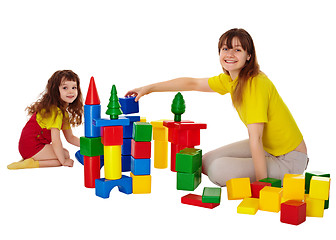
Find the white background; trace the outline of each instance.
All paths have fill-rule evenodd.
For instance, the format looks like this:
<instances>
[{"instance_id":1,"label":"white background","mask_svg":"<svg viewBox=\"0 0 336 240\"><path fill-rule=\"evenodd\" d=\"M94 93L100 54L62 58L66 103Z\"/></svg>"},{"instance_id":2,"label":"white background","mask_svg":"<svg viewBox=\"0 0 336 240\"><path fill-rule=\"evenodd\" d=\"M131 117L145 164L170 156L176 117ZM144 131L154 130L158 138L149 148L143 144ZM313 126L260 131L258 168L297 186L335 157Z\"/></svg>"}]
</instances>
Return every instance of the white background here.
<instances>
[{"instance_id":1,"label":"white background","mask_svg":"<svg viewBox=\"0 0 336 240\"><path fill-rule=\"evenodd\" d=\"M308 170L328 171L335 177L335 74L336 41L335 26L335 9L333 1L318 0L310 1L181 1L39 1L1 1L0 6L1 132L0 189L0 239L20 239L24 237L31 239L111 239L116 237L148 239L192 238L198 239L233 236L239 239L252 237L282 239L325 237L329 234L335 234L335 190L332 182L330 209L326 211L324 218L307 218L306 222L297 227L280 223L278 214L259 211L255 216L236 214L236 208L240 201L227 201L226 188L222 189L222 201L220 206L212 210L182 205L179 198L189 192L176 191L176 175L168 170L152 169L152 193L145 195L124 195L114 188L110 198L106 200L96 197L93 189L86 189L83 184L83 167L76 161L73 168L38 169L10 171L5 167L11 162L20 160L17 144L22 128L28 119L24 109L38 98L49 78L56 70L71 69L77 73L81 79L82 92L85 98L90 77L94 75L103 110L107 104L112 84L116 84L119 96L136 87L183 76L198 77L212 77L222 72L218 59L217 42L221 34L234 27L245 28L253 36L260 66L273 82L295 118L303 134L308 147L310 161ZM201 132L201 148L205 152L229 143L247 138L247 131L232 106L229 96L207 93L189 92L183 94L187 107L182 119L208 123L208 129ZM170 104L175 93L155 93L140 99L140 115L146 117L148 121L173 117L170 111ZM200 195L204 186L215 186L203 175L203 183L193 192ZM64 142L64 146L69 149L73 158L77 149ZM78 137L84 134L82 126L73 130Z\"/></svg>"}]
</instances>

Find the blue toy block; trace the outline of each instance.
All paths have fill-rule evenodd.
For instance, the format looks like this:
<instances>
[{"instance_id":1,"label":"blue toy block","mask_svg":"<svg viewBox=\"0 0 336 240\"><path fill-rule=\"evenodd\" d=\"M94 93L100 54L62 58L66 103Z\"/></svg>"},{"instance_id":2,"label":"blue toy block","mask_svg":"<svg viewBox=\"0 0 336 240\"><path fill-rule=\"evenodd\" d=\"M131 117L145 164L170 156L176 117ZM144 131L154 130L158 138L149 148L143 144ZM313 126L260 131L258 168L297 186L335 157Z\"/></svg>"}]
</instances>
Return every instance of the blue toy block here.
<instances>
[{"instance_id":1,"label":"blue toy block","mask_svg":"<svg viewBox=\"0 0 336 240\"><path fill-rule=\"evenodd\" d=\"M150 175L150 160L149 158L141 159L137 159L132 156L131 159L131 172L135 175Z\"/></svg>"},{"instance_id":2,"label":"blue toy block","mask_svg":"<svg viewBox=\"0 0 336 240\"><path fill-rule=\"evenodd\" d=\"M119 179L115 180L108 180L104 178L98 179L95 180L95 190L96 196L98 196L102 198L109 198L111 190L116 186L118 186L119 191L124 193L127 194L131 194L133 185L132 182L132 178L127 176L121 175L123 176Z\"/></svg>"},{"instance_id":3,"label":"blue toy block","mask_svg":"<svg viewBox=\"0 0 336 240\"><path fill-rule=\"evenodd\" d=\"M83 165L84 165L84 155L80 154L80 150L79 150L75 153L75 157L78 161L80 163ZM100 157L100 167L101 169L104 165L104 157L102 154Z\"/></svg>"},{"instance_id":4,"label":"blue toy block","mask_svg":"<svg viewBox=\"0 0 336 240\"><path fill-rule=\"evenodd\" d=\"M133 128L133 123L135 122L139 122L140 120L140 116L124 116L124 117L129 119L130 121L130 125L126 126L123 127L123 137L126 138L132 138Z\"/></svg>"},{"instance_id":5,"label":"blue toy block","mask_svg":"<svg viewBox=\"0 0 336 240\"><path fill-rule=\"evenodd\" d=\"M131 155L131 142L132 138L124 138L123 140L123 144L121 148L121 152L122 150L121 154L124 155Z\"/></svg>"},{"instance_id":6,"label":"blue toy block","mask_svg":"<svg viewBox=\"0 0 336 240\"><path fill-rule=\"evenodd\" d=\"M98 127L115 126L126 126L130 124L130 120L128 118L122 117L117 118L119 119L93 119L92 122L94 126Z\"/></svg>"},{"instance_id":7,"label":"blue toy block","mask_svg":"<svg viewBox=\"0 0 336 240\"><path fill-rule=\"evenodd\" d=\"M128 114L137 113L139 112L139 106L138 102L135 102L135 97L128 97L124 98L119 98L119 102L121 106L121 110L122 110L124 114Z\"/></svg>"},{"instance_id":8,"label":"blue toy block","mask_svg":"<svg viewBox=\"0 0 336 240\"><path fill-rule=\"evenodd\" d=\"M100 127L97 127L92 124L92 120L95 119L100 119L101 117L101 105L84 105L84 133L85 137L89 137L91 138L98 137L102 136L100 134Z\"/></svg>"},{"instance_id":9,"label":"blue toy block","mask_svg":"<svg viewBox=\"0 0 336 240\"><path fill-rule=\"evenodd\" d=\"M122 162L122 172L127 172L131 171L131 155L123 155L121 156Z\"/></svg>"}]
</instances>

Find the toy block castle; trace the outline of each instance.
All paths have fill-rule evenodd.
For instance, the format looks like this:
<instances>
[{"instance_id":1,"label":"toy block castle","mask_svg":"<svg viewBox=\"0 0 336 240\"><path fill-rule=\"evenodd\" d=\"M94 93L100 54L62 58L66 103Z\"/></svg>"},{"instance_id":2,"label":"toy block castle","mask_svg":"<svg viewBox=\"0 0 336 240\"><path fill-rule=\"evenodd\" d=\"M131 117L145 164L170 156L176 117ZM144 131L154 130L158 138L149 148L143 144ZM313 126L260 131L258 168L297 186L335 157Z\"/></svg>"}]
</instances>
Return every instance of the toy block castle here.
<instances>
[{"instance_id":1,"label":"toy block castle","mask_svg":"<svg viewBox=\"0 0 336 240\"><path fill-rule=\"evenodd\" d=\"M94 79L92 76L90 83L84 107L85 129L85 136L80 138L80 151L76 153L76 157L84 166L85 186L91 188L95 188L97 197L108 198L112 189L117 186L120 192L127 194L136 193L150 193L151 185L150 162L152 126L148 123L140 123L140 116L119 116L123 114L139 113L139 109L138 102L134 102L135 97L122 98L118 98L115 85L112 86L110 98L106 113L111 118L107 119L101 118L101 110L100 101ZM104 164L104 178L100 178L100 169ZM122 172L131 171L130 176L123 175Z\"/></svg>"}]
</instances>

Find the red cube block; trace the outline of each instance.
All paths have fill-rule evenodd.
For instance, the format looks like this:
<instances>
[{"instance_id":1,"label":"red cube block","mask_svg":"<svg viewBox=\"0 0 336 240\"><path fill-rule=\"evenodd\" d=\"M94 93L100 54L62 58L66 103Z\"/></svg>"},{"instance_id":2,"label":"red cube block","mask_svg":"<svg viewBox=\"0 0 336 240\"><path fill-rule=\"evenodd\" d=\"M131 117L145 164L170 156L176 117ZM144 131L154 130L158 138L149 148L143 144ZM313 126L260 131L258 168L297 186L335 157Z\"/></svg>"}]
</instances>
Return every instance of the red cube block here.
<instances>
[{"instance_id":1,"label":"red cube block","mask_svg":"<svg viewBox=\"0 0 336 240\"><path fill-rule=\"evenodd\" d=\"M140 159L147 158L151 158L151 142L137 142L132 139L131 142L131 155L135 158Z\"/></svg>"},{"instance_id":2,"label":"red cube block","mask_svg":"<svg viewBox=\"0 0 336 240\"><path fill-rule=\"evenodd\" d=\"M100 156L88 157L90 156L84 156L84 183L85 187L90 188L95 188L95 179L99 179L100 177Z\"/></svg>"},{"instance_id":3,"label":"red cube block","mask_svg":"<svg viewBox=\"0 0 336 240\"><path fill-rule=\"evenodd\" d=\"M252 183L251 184L250 183L251 187L252 198L259 198L260 196L260 190L261 190L266 186L270 186L273 184L266 182L261 182L257 181Z\"/></svg>"},{"instance_id":4,"label":"red cube block","mask_svg":"<svg viewBox=\"0 0 336 240\"><path fill-rule=\"evenodd\" d=\"M294 225L298 225L306 221L306 203L301 201L294 200L290 200L281 204L281 209L280 220L281 222Z\"/></svg>"},{"instance_id":5,"label":"red cube block","mask_svg":"<svg viewBox=\"0 0 336 240\"><path fill-rule=\"evenodd\" d=\"M101 141L104 146L109 146L122 145L123 143L123 127L121 126L108 126L106 127L101 127Z\"/></svg>"}]
</instances>

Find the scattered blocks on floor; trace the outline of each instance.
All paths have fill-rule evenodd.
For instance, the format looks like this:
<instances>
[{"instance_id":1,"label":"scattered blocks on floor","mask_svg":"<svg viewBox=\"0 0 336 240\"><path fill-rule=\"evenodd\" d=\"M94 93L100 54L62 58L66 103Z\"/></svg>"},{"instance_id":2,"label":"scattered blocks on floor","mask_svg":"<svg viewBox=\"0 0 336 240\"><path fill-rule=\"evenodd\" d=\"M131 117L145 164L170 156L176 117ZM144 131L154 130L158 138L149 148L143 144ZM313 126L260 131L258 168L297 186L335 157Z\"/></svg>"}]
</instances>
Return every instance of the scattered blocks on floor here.
<instances>
[{"instance_id":1,"label":"scattered blocks on floor","mask_svg":"<svg viewBox=\"0 0 336 240\"><path fill-rule=\"evenodd\" d=\"M324 200L328 200L329 198L330 182L330 178L326 177L322 177L314 176L311 178L309 194L310 199L311 198Z\"/></svg>"},{"instance_id":2,"label":"scattered blocks on floor","mask_svg":"<svg viewBox=\"0 0 336 240\"><path fill-rule=\"evenodd\" d=\"M233 200L242 199L246 198L251 197L251 191L250 182L250 178L232 178L226 182L227 190L227 195L229 200Z\"/></svg>"},{"instance_id":3,"label":"scattered blocks on floor","mask_svg":"<svg viewBox=\"0 0 336 240\"><path fill-rule=\"evenodd\" d=\"M317 199L310 198L308 194L305 195L306 211L306 216L311 217L323 217L324 214L325 200Z\"/></svg>"},{"instance_id":4,"label":"scattered blocks on floor","mask_svg":"<svg viewBox=\"0 0 336 240\"><path fill-rule=\"evenodd\" d=\"M255 198L246 198L238 205L237 209L237 213L244 214L255 215L259 208L259 199Z\"/></svg>"},{"instance_id":5,"label":"scattered blocks on floor","mask_svg":"<svg viewBox=\"0 0 336 240\"><path fill-rule=\"evenodd\" d=\"M304 198L305 186L305 182L304 175L292 174L285 174L283 181L283 198L286 200L303 200Z\"/></svg>"},{"instance_id":6,"label":"scattered blocks on floor","mask_svg":"<svg viewBox=\"0 0 336 240\"><path fill-rule=\"evenodd\" d=\"M265 186L260 192L260 196L259 207L260 210L272 212L279 212L280 210L280 206L283 189L276 187Z\"/></svg>"},{"instance_id":7,"label":"scattered blocks on floor","mask_svg":"<svg viewBox=\"0 0 336 240\"><path fill-rule=\"evenodd\" d=\"M298 225L306 221L306 203L305 203L301 201L294 200L290 200L281 204L281 208L280 219L281 222L294 225Z\"/></svg>"},{"instance_id":8,"label":"scattered blocks on floor","mask_svg":"<svg viewBox=\"0 0 336 240\"><path fill-rule=\"evenodd\" d=\"M272 184L268 182L264 182L256 181L252 183L251 184L251 188L252 198L259 198L260 194L260 191L266 186L272 186Z\"/></svg>"},{"instance_id":9,"label":"scattered blocks on floor","mask_svg":"<svg viewBox=\"0 0 336 240\"><path fill-rule=\"evenodd\" d=\"M220 203L221 199L221 188L217 187L205 187L203 190L202 198L202 202L207 203Z\"/></svg>"},{"instance_id":10,"label":"scattered blocks on floor","mask_svg":"<svg viewBox=\"0 0 336 240\"><path fill-rule=\"evenodd\" d=\"M181 198L181 203L189 205L195 206L212 209L220 205L219 203L206 203L202 202L202 196L193 194L189 194L182 197Z\"/></svg>"},{"instance_id":11,"label":"scattered blocks on floor","mask_svg":"<svg viewBox=\"0 0 336 240\"><path fill-rule=\"evenodd\" d=\"M104 178L98 179L96 179L95 184L96 195L103 198L109 198L111 190L116 186L118 186L119 191L124 193L127 194L131 194L132 192L132 178L123 175L120 179L114 180L108 180Z\"/></svg>"}]
</instances>

